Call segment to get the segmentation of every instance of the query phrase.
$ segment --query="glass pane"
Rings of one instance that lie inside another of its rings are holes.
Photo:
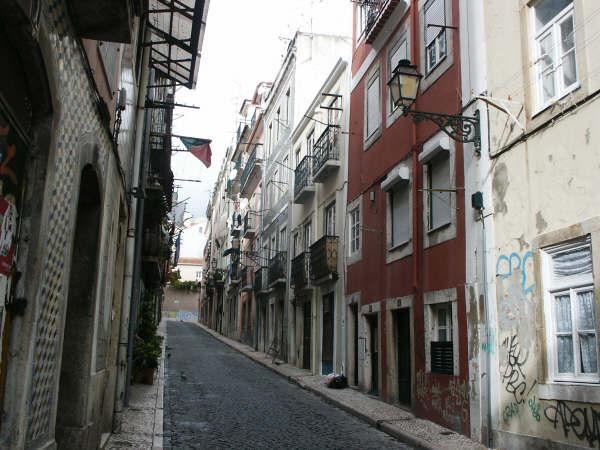
[[[580,248],[572,249],[552,256],[553,264],[553,273],[555,277],[563,277],[584,274],[592,272],[592,258],[590,245]]]
[[[446,310],[441,308],[439,309],[438,310],[438,318],[437,316],[438,322],[438,326],[445,326],[447,325],[446,320]]]
[[[575,53],[576,52],[572,51],[565,55],[562,60],[563,66],[563,82],[565,87],[571,86],[573,84],[577,81],[576,70],[576,66]]]
[[[578,292],[577,294],[579,310],[579,319],[578,330],[595,330],[595,320],[594,297],[593,291]]]
[[[561,36],[562,52],[565,53],[572,49],[574,46],[573,16],[570,16],[561,23],[560,26]]]
[[[439,51],[439,59],[443,58],[446,54],[446,38],[445,31],[440,34],[438,41]]]
[[[427,49],[428,69],[430,69],[436,65],[436,52],[435,43],[432,43]]]
[[[572,331],[571,314],[571,309],[570,296],[567,294],[563,295],[559,295],[555,297],[556,317],[556,332],[568,332]]]
[[[439,329],[438,332],[438,342],[447,342],[447,330],[445,329]]]
[[[555,55],[553,40],[553,33],[549,33],[542,37],[539,41],[539,50],[540,56],[539,61],[542,65],[542,70],[548,69],[553,67],[554,63],[554,53]]]
[[[429,195],[431,200],[430,204],[431,226],[431,230],[451,222],[451,198],[449,190],[451,188],[450,183],[450,169],[449,152],[443,152],[433,159],[429,166],[430,190]]]
[[[597,358],[596,341],[596,337],[595,333],[587,333],[579,335],[580,346],[581,364],[581,373],[597,373]]]
[[[410,225],[409,220],[409,192],[408,185],[402,185],[398,188],[393,190],[391,195],[392,201],[392,244],[396,245],[407,241],[409,237],[409,229]]]
[[[538,31],[551,21],[553,19],[563,10],[569,5],[572,4],[572,0],[541,0],[535,4],[536,31]]]
[[[574,373],[573,351],[572,340],[572,336],[557,336],[557,344],[558,366],[558,373]]]

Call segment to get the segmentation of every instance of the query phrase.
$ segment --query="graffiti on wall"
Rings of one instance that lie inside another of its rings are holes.
[[[510,278],[515,273],[520,273],[521,287],[523,295],[528,295],[533,293],[535,287],[535,283],[527,274],[527,263],[533,263],[533,253],[529,251],[521,255],[518,253],[514,252],[507,256],[503,254],[498,257],[496,268],[496,275],[503,279]]]
[[[554,429],[562,430],[565,438],[569,438],[571,433],[580,440],[585,440],[591,446],[600,446],[600,412],[590,407],[569,406],[565,401],[557,400],[555,403],[545,408],[544,413],[547,420],[553,425]]]
[[[447,387],[443,388],[437,380],[428,373],[418,369],[416,376],[416,400],[427,409],[430,409],[440,414],[443,419],[449,424],[457,424],[456,428],[461,427],[457,422],[457,417],[464,424],[468,419],[469,396],[467,383],[461,380],[457,377],[452,377],[449,382]]]

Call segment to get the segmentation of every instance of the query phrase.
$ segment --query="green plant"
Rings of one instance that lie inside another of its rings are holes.
[[[161,355],[161,351],[162,337],[157,335],[157,330],[158,326],[155,311],[155,300],[154,295],[150,292],[146,292],[140,304],[140,313],[138,326],[134,343],[133,356],[134,367],[136,371],[148,368],[154,369],[158,367],[158,362]]]

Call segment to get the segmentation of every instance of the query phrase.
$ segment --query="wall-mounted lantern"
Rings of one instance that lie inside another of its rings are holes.
[[[403,115],[409,116],[416,122],[420,122],[424,120],[429,120],[435,123],[439,129],[455,140],[465,143],[473,143],[478,154],[481,146],[479,113],[477,110],[474,117],[419,111],[411,109],[417,98],[418,93],[422,76],[418,71],[416,66],[410,64],[409,60],[401,60],[393,71],[391,78],[387,83],[393,103],[397,107],[402,108]]]

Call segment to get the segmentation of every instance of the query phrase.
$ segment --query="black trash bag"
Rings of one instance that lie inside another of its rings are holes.
[[[332,374],[332,376],[329,376],[328,379],[327,387],[335,389],[342,389],[348,387],[348,384],[347,379],[344,375],[340,374]]]

